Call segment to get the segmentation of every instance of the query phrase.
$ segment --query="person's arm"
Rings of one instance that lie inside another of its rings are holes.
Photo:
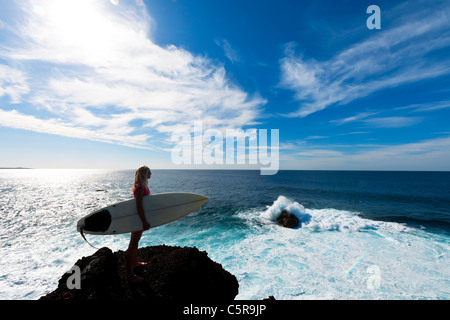
[[[144,210],[143,205],[143,195],[144,191],[142,188],[138,188],[140,189],[137,189],[135,194],[136,198],[136,205],[138,214],[143,224],[143,230],[148,230],[150,227],[150,225],[146,219]]]

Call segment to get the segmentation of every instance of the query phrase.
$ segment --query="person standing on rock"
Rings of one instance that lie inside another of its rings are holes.
[[[150,195],[150,191],[148,185],[148,181],[151,176],[151,172],[148,166],[142,166],[136,170],[134,182],[131,191],[133,194],[136,201],[137,212],[142,222],[143,229],[135,232],[131,232],[130,242],[126,254],[126,261],[128,277],[128,281],[135,283],[141,282],[144,279],[134,273],[134,269],[138,266],[147,264],[146,263],[137,261],[137,254],[139,241],[143,232],[151,227],[146,219],[143,204],[143,197]]]

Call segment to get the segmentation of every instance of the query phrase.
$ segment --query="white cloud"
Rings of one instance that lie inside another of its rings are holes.
[[[373,127],[384,128],[397,128],[409,126],[419,123],[422,119],[423,118],[417,117],[406,117],[397,116],[393,117],[384,117],[372,118],[364,120],[365,123]]]
[[[237,50],[234,49],[231,45],[228,40],[224,39],[216,39],[215,42],[218,46],[224,50],[224,53],[225,55],[233,64],[240,61],[241,59],[240,55]]]
[[[343,119],[333,120],[329,121],[338,125],[357,122],[366,125],[367,127],[386,128],[397,128],[409,126],[419,123],[423,119],[420,117],[407,117],[401,116],[379,117],[371,117],[378,114],[381,112],[363,112]]]
[[[0,97],[8,95],[12,104],[20,103],[22,96],[28,93],[30,89],[29,88],[25,74],[19,70],[10,67],[5,65],[0,64]]]
[[[328,136],[309,136],[305,138],[305,140],[320,139],[325,139],[330,137]]]
[[[295,155],[305,157],[324,158],[333,157],[333,158],[342,156],[344,154],[340,151],[323,149],[310,149],[303,151],[295,153],[297,154]]]
[[[386,159],[399,157],[403,158],[416,155],[426,155],[430,153],[444,151],[449,153],[450,141],[450,137],[446,137],[444,138],[440,138],[420,141],[418,142],[402,144],[398,145],[386,146],[381,147],[377,149],[361,153],[362,154],[357,155],[357,158],[364,159]]]
[[[409,109],[413,112],[426,112],[440,110],[448,108],[450,108],[450,102],[449,100],[446,100],[442,101],[437,101],[425,103],[417,104],[413,104],[408,106],[395,108],[401,110]]]
[[[146,142],[151,137],[145,134],[131,136],[118,132],[113,132],[110,130],[93,130],[74,125],[73,123],[63,121],[59,119],[41,119],[33,116],[20,113],[15,110],[9,111],[0,110],[0,126],[9,127],[19,129],[29,130],[37,132],[57,135],[69,137],[74,137],[89,140],[98,141],[117,144],[136,148],[151,149]]]
[[[122,2],[115,6],[108,2],[84,0],[71,1],[53,0],[44,0],[39,2],[21,1],[20,5],[24,15],[17,23],[14,45],[6,44],[0,50],[0,55],[11,61],[19,61],[23,65],[22,78],[16,77],[21,84],[27,77],[29,87],[23,87],[21,91],[0,91],[0,96],[7,93],[15,102],[26,95],[26,101],[34,108],[34,112],[18,110],[13,113],[3,113],[8,118],[0,122],[3,126],[50,133],[142,147],[151,135],[159,133],[170,133],[177,128],[191,126],[195,120],[203,120],[205,125],[238,128],[245,126],[255,121],[266,101],[256,94],[250,95],[228,80],[224,66],[201,56],[196,56],[185,50],[172,46],[162,47],[152,41],[152,27],[154,23],[142,2],[138,5]],[[0,85],[2,80],[2,71],[0,67]],[[38,129],[38,124],[46,125]],[[31,71],[38,68],[39,72]]]
[[[290,153],[286,152],[282,164],[282,168],[303,169],[353,170],[439,170],[446,171],[450,170],[450,165],[448,161],[450,154],[450,137],[432,139],[409,143],[390,145],[331,145],[311,145],[307,144],[299,145],[294,144],[289,147],[296,152]]]
[[[341,125],[347,123],[361,120],[371,116],[374,115],[378,114],[378,112],[364,112],[353,116],[342,119],[335,120],[329,121],[332,123],[336,123],[334,124]]]
[[[325,61],[317,61],[313,59],[307,59],[295,53],[295,43],[286,44],[285,55],[280,62],[282,77],[280,85],[295,92],[295,97],[301,104],[299,109],[286,115],[292,117],[304,117],[310,114],[324,109],[334,104],[346,104],[356,99],[361,98],[380,90],[423,80],[450,74],[450,61],[446,59],[439,61],[431,58],[429,54],[450,45],[450,35],[448,31],[448,6],[443,10],[438,10],[431,14],[427,13],[420,17],[411,18],[403,25],[377,33],[368,39],[347,48],[330,59]]]

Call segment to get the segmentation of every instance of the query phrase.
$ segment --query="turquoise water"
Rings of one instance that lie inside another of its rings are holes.
[[[196,247],[207,252],[210,257],[236,276],[239,283],[239,299],[261,299],[272,295],[277,299],[450,299],[449,246],[449,173],[393,172],[362,172],[280,171],[276,176],[260,176],[258,171],[222,171],[152,170],[153,174],[149,184],[153,193],[179,191],[202,193],[210,197],[210,201],[195,213],[170,224],[144,232],[140,246],[161,244]],[[0,271],[0,299],[36,299],[55,288],[61,275],[83,256],[92,254],[95,250],[86,243],[76,231],[76,221],[90,211],[131,197],[130,192],[134,171],[82,170],[0,170]],[[87,235],[89,242],[98,247],[107,246],[114,250],[126,250],[129,235],[101,236]],[[287,229],[275,224],[275,218],[286,207],[303,221],[298,229]]]

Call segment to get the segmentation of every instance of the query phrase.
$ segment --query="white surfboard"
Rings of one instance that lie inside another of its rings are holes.
[[[135,199],[131,199],[126,201],[121,202],[102,208],[91,213],[80,219],[77,224],[77,230],[82,233],[100,235],[109,235],[127,233],[142,230],[142,222],[137,212],[136,203]],[[147,220],[153,228],[166,224],[181,218],[198,209],[210,199],[205,196],[193,193],[162,193],[143,197],[143,204],[145,215]]]

